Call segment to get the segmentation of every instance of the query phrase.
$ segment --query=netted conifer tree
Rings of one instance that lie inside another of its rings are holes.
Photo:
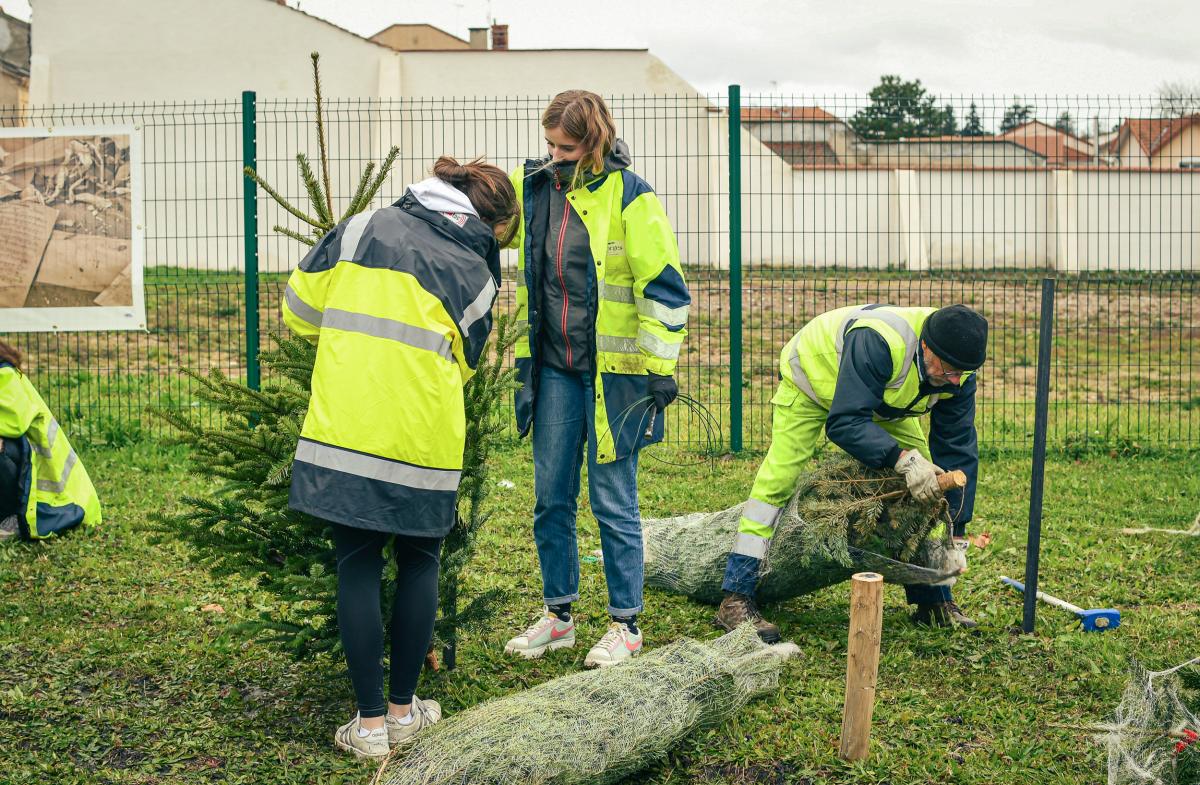
[[[270,595],[270,601],[258,607],[256,617],[239,625],[247,633],[277,641],[298,656],[338,646],[336,618],[336,565],[328,525],[287,507],[292,463],[308,403],[316,348],[303,338],[273,335],[274,348],[260,355],[267,382],[257,391],[215,369],[205,373],[183,370],[198,384],[197,397],[218,416],[209,418],[178,409],[156,408],[152,412],[172,425],[192,450],[193,469],[218,481],[211,494],[185,497],[181,509],[158,520],[170,537],[182,537],[215,576],[239,575],[252,580]],[[452,668],[458,630],[485,620],[492,612],[497,596],[487,592],[460,606],[460,578],[471,558],[476,536],[487,520],[488,459],[505,432],[505,400],[515,385],[515,371],[503,361],[518,334],[514,322],[502,316],[473,378],[463,387],[467,430],[457,519],[443,546],[440,579],[440,613],[434,635],[446,645],[446,660]],[[309,246],[343,220],[367,208],[383,185],[399,150],[393,147],[378,167],[372,162],[365,167],[356,190],[339,219],[334,218],[319,72],[319,56],[312,55],[321,177],[316,176],[303,153],[296,157],[310,210],[299,209],[248,167],[245,173],[288,212],[310,227],[309,236],[281,226],[274,229]]]

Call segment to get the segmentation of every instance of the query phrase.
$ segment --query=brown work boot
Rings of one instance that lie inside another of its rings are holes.
[[[918,605],[911,618],[916,625],[942,627],[960,627],[966,629],[975,629],[979,624],[967,616],[954,601],[924,605]]]
[[[727,631],[732,631],[744,622],[752,622],[760,639],[765,643],[772,644],[781,641],[781,635],[778,627],[764,619],[750,596],[740,593],[728,592],[719,607],[715,620],[716,625]]]

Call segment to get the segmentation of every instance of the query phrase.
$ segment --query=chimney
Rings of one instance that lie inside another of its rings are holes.
[[[485,27],[474,27],[469,29],[469,48],[473,50],[484,50],[488,49],[488,33],[489,29]]]
[[[499,24],[493,23],[491,30],[492,50],[497,51],[508,50],[508,24]]]

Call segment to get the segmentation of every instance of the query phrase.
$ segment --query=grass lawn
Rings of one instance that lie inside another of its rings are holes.
[[[1114,606],[1123,610],[1123,627],[1106,635],[1079,633],[1067,614],[1042,608],[1036,637],[1017,633],[1021,600],[996,578],[1022,575],[1030,463],[1017,455],[985,458],[974,531],[993,534],[991,547],[972,550],[970,573],[958,590],[959,601],[983,623],[979,634],[910,627],[901,588],[886,588],[883,645],[871,756],[865,764],[848,766],[837,759],[846,647],[848,591],[844,585],[767,610],[804,654],[788,665],[779,692],[753,702],[735,722],[702,731],[636,781],[659,783],[1103,783],[1105,755],[1077,728],[1106,719],[1124,686],[1127,660],[1134,655],[1157,669],[1200,654],[1199,538],[1121,535],[1123,525],[1187,528],[1200,509],[1200,477],[1193,454],[1162,457],[1055,459],[1048,467],[1042,565],[1043,588],[1084,606]],[[233,628],[267,598],[251,586],[213,581],[179,542],[154,543],[147,516],[209,486],[187,468],[185,452],[145,441],[83,452],[106,507],[103,527],[46,543],[0,546],[0,781],[7,783],[364,783],[374,770],[334,751],[330,734],[352,711],[351,691],[340,662],[327,657],[297,662],[265,645],[245,641]],[[602,567],[583,564],[583,601],[577,608],[583,645],[528,663],[503,657],[503,641],[530,621],[540,604],[540,585],[531,535],[532,465],[526,443],[500,453],[492,480],[511,479],[515,488],[494,490],[495,515],[465,585],[468,594],[496,585],[510,595],[491,628],[464,637],[458,671],[423,675],[419,694],[439,699],[450,712],[575,671],[605,623]],[[747,493],[759,457],[704,463],[694,455],[657,448],[643,457],[640,499],[646,516],[728,507]],[[642,623],[650,646],[682,636],[712,637],[711,608],[651,590]],[[581,505],[581,549],[585,554],[600,545],[586,502]],[[571,739],[531,739],[530,744],[558,744],[569,758]],[[693,465],[677,468],[652,456]]]

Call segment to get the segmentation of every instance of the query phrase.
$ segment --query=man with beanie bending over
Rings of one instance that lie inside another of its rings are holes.
[[[780,640],[779,628],[762,618],[753,600],[761,561],[766,556],[778,515],[794,493],[798,477],[807,468],[823,429],[833,443],[871,468],[893,467],[905,478],[910,492],[917,500],[930,500],[939,493],[936,476],[944,470],[963,470],[968,477],[967,487],[946,493],[954,526],[954,543],[965,560],[965,526],[972,516],[978,465],[975,411],[976,371],[985,361],[988,325],[984,317],[963,304],[939,308],[874,305],[849,306],[824,313],[806,324],[785,346],[780,357],[780,385],[773,399],[772,443],[742,513],[737,540],[728,559],[717,623],[727,630],[752,620],[764,642]],[[949,585],[906,585],[907,602],[918,606],[912,621],[925,625],[973,627],[977,626],[953,601]],[[918,418],[930,414],[930,430],[927,438]]]

